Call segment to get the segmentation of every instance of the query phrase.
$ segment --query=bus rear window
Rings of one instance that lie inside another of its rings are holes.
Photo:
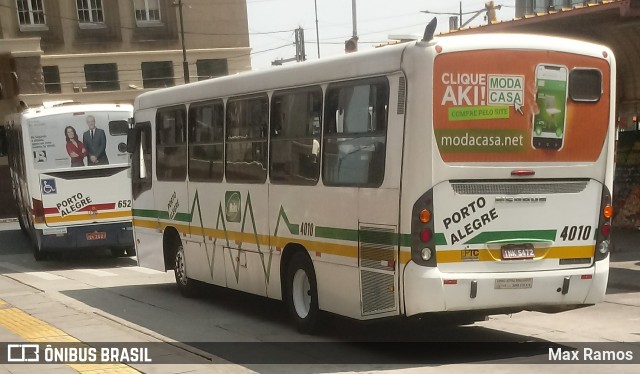
[[[569,80],[569,95],[572,101],[577,102],[595,102],[599,101],[602,94],[602,75],[600,71],[595,69],[575,69],[570,73]]]
[[[108,125],[110,135],[114,136],[115,135],[126,135],[129,128],[129,124],[128,121],[124,120],[113,120],[115,121],[110,121]]]

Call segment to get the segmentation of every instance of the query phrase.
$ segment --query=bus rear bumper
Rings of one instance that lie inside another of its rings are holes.
[[[119,222],[73,227],[67,227],[66,230],[52,229],[40,229],[36,230],[36,234],[41,238],[42,248],[43,251],[71,250],[78,250],[96,248],[109,248],[113,247],[124,248],[133,248],[134,244],[133,231],[131,222]]]
[[[404,269],[404,300],[406,317],[426,313],[449,311],[470,311],[490,310],[494,312],[520,310],[538,310],[543,311],[572,308],[601,302],[604,298],[607,285],[609,268],[609,257],[588,268],[546,271],[490,273],[441,273],[438,268],[427,268],[410,261]]]

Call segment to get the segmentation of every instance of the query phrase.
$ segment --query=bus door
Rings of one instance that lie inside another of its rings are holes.
[[[185,106],[176,106],[158,109],[155,116],[156,125],[155,130],[156,140],[155,171],[156,177],[153,182],[153,190],[156,215],[159,231],[164,232],[169,227],[175,228],[182,239],[188,235],[191,218],[188,196],[187,177],[187,116]],[[169,268],[174,264],[166,264]]]
[[[133,202],[132,206],[133,222],[136,232],[136,249],[138,264],[141,266],[161,271],[165,271],[162,252],[162,236],[158,235],[159,227],[156,210],[142,209],[140,207],[154,207],[154,198],[152,186],[153,182],[152,137],[152,131],[151,122],[137,122],[134,128],[138,134],[134,147],[131,151],[131,171]]]

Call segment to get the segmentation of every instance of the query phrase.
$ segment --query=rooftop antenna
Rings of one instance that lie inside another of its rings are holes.
[[[435,16],[428,24],[425,29],[424,35],[422,41],[427,42],[431,41],[433,39],[434,35],[437,25],[437,19]]]

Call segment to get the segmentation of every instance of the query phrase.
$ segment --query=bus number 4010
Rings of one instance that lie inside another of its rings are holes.
[[[585,226],[581,225],[579,226],[565,226],[561,232],[560,237],[563,241],[584,240],[589,240],[591,234],[592,228],[591,226]]]

